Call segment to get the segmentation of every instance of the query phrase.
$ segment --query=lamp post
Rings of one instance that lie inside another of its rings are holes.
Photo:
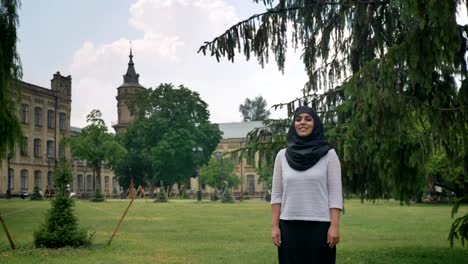
[[[6,199],[11,199],[11,166],[10,168],[11,162],[11,154],[9,153],[7,157],[7,164],[8,162],[7,171],[8,169],[7,176],[7,184]]]
[[[200,167],[199,163],[200,159],[200,155],[202,155],[203,148],[201,147],[193,147],[192,150],[194,154],[195,158],[196,168],[196,174],[198,183],[197,200],[199,202],[203,201],[202,200],[202,194],[200,180]]]

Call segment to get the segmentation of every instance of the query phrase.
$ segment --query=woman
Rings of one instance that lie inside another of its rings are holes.
[[[287,135],[287,148],[279,151],[275,160],[271,198],[272,214],[272,238],[274,245],[278,247],[279,264],[294,263],[321,263],[335,263],[336,255],[336,245],[339,241],[339,229],[340,213],[343,203],[342,194],[340,162],[334,149],[325,141],[323,125],[315,111],[306,106],[301,106],[295,109],[294,118]]]

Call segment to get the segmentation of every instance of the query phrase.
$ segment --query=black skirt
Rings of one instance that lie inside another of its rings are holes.
[[[336,259],[336,247],[330,248],[327,242],[327,235],[330,224],[330,222],[307,221],[285,220],[280,220],[281,241],[281,245],[278,249],[279,264],[311,264],[315,263],[320,264],[334,264]]]

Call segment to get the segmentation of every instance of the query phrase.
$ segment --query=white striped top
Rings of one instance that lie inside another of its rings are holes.
[[[335,208],[342,209],[343,204],[340,161],[334,149],[332,149],[324,156],[312,167],[304,171],[298,171],[291,168],[288,163],[285,154],[287,149],[282,149],[276,156],[273,175],[273,182],[271,198],[271,204],[281,204],[281,210],[280,219],[285,220],[296,220],[319,221],[330,222],[330,208]]]

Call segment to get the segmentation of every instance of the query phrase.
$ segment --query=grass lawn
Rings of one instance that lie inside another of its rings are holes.
[[[199,203],[189,200],[170,201],[169,203],[154,203],[142,200],[135,201],[109,248],[106,244],[126,207],[129,200],[111,200],[104,203],[93,203],[85,201],[76,201],[75,210],[81,225],[97,232],[92,246],[87,248],[51,250],[34,248],[32,234],[44,220],[44,214],[51,204],[47,201],[37,202],[15,199],[8,201],[0,198],[0,211],[17,246],[17,250],[11,250],[3,229],[0,232],[0,263],[155,263],[201,263],[205,264],[254,263],[276,263],[276,248],[271,244],[270,231],[270,207],[266,202],[248,201],[243,203],[225,204],[210,202]],[[342,215],[341,238],[337,253],[337,263],[393,263],[403,264],[410,263],[468,263],[468,246],[462,248],[458,242],[454,248],[450,248],[447,238],[451,222],[450,213],[451,205],[422,205],[400,206],[398,202],[380,202],[362,204],[357,200],[345,200],[346,213]],[[460,208],[458,216],[468,212],[468,206]]]

